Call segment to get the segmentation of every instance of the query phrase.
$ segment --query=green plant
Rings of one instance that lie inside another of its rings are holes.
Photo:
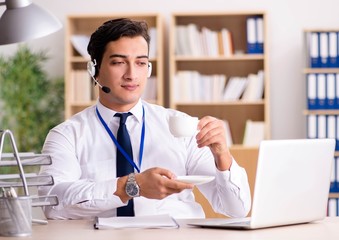
[[[26,45],[20,45],[16,53],[11,57],[6,58],[0,55],[0,129],[10,129],[14,135],[19,152],[40,152],[47,133],[54,126],[63,120],[64,94],[64,87],[62,78],[49,79],[46,73],[43,69],[42,64],[48,59],[44,51],[33,53]],[[5,150],[11,150],[8,140],[8,145],[5,141]]]

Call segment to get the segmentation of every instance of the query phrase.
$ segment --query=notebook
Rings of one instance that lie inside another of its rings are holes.
[[[328,197],[329,193],[331,170],[334,156],[335,144],[335,139],[294,139],[292,140],[265,140],[260,143],[253,200],[251,217],[242,219],[206,219],[196,220],[188,223],[189,225],[202,227],[225,228],[248,229],[255,229],[278,226],[297,224],[310,222],[324,219],[326,215]]]

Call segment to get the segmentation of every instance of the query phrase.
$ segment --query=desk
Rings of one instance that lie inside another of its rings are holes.
[[[93,229],[93,222],[85,220],[50,220],[48,225],[33,225],[33,232],[31,237],[0,237],[0,240],[8,239],[13,240],[33,239],[36,240],[49,240],[72,239],[91,240],[95,239],[100,240],[108,239],[129,240],[150,240],[154,239],[169,240],[204,240],[209,239],[218,240],[251,239],[253,240],[258,239],[263,240],[267,239],[272,240],[288,240],[295,239],[302,240],[304,239],[339,240],[339,217],[327,218],[323,221],[312,223],[255,230],[231,230],[211,229],[191,227],[185,225],[186,220],[178,220],[178,223],[182,226],[178,229],[113,229],[97,230]]]

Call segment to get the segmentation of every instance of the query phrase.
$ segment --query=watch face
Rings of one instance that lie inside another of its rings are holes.
[[[131,183],[127,183],[126,188],[126,192],[130,197],[134,197],[138,196],[139,192],[139,190],[137,186],[135,184]]]

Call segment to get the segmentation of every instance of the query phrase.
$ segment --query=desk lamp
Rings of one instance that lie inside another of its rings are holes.
[[[57,30],[61,29],[62,25],[58,19],[43,9],[31,2],[31,0],[5,0],[4,2],[0,2],[0,8],[2,5],[6,5],[6,9],[0,19],[0,45],[15,43],[21,42],[45,36],[57,31]]]

